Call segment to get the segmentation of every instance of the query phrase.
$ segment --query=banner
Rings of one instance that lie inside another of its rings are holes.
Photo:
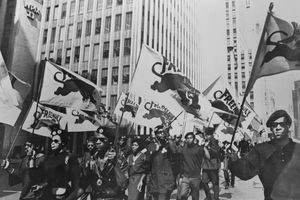
[[[235,126],[239,112],[240,105],[241,103],[236,95],[236,93],[227,82],[226,83],[220,75],[203,93],[208,99],[211,103],[212,106],[220,110],[226,111],[227,112],[227,113],[218,112],[216,112],[223,120]],[[244,128],[247,128],[251,121],[255,115],[255,113],[249,106],[245,104],[243,108],[243,110],[240,122]],[[231,113],[230,115],[226,114]]]
[[[251,73],[245,94],[247,96],[254,84],[257,79],[264,76],[268,76],[292,70],[300,70],[300,26],[295,22],[290,23],[280,18],[269,12],[267,16],[262,34]]]
[[[136,121],[135,120],[137,111],[138,111],[140,102],[139,103],[137,98],[139,98],[140,97],[135,97],[135,95],[130,93],[128,93],[128,99],[126,94],[122,92],[120,96],[117,104],[115,108],[114,112],[117,116],[121,116],[124,111],[123,118],[124,118],[132,122]],[[126,102],[126,98],[127,98],[127,102]],[[125,101],[126,103],[125,105]]]
[[[184,75],[181,72],[174,64],[169,61],[159,53],[147,46],[145,44],[142,48],[138,64],[137,65],[129,91],[132,93],[140,96],[147,99],[151,99],[164,105],[168,105],[170,107],[174,107],[179,111],[181,106],[187,112],[192,114],[200,118],[205,118],[208,116],[203,116],[202,110],[206,107],[202,103],[202,99],[203,97],[198,90],[194,88],[190,80]]]
[[[61,107],[70,107],[83,110],[93,111],[97,111],[100,106],[101,102],[100,103],[101,98],[100,93],[101,89],[96,85],[90,81],[71,71],[52,63],[48,61],[45,64],[45,68],[43,80],[42,87],[40,95],[40,103],[53,105]]]
[[[95,121],[95,118],[89,115],[83,111],[71,108],[66,108],[66,114],[67,128],[68,132],[77,132],[96,131],[98,128],[98,121]]]
[[[61,129],[65,131],[67,122],[66,119],[66,114],[59,112],[47,107],[37,103],[38,102],[33,102],[24,122],[22,128],[24,130],[31,133],[37,134],[42,136],[51,137],[51,129],[53,126],[57,126]]]
[[[230,143],[231,142],[234,130],[234,126],[224,121],[222,121],[218,126],[215,131],[214,135],[217,140],[219,140],[219,142],[223,142],[226,141]],[[238,128],[235,135],[234,140],[235,141],[239,141],[245,136],[242,133],[240,128]]]

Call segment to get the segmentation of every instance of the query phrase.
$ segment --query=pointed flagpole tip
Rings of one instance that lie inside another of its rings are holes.
[[[271,2],[269,6],[269,11],[272,12],[274,6],[274,2]]]

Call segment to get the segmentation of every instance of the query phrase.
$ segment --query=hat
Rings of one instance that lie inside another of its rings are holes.
[[[188,136],[192,135],[194,138],[195,140],[195,134],[192,132],[188,132],[187,134],[186,132],[185,138],[186,140]]]
[[[288,113],[284,110],[278,110],[274,112],[274,114],[273,112],[269,118],[266,123],[266,126],[270,128],[272,126],[273,122],[282,117],[286,118],[285,119],[285,123],[286,122],[288,126],[290,126],[292,122],[292,120]]]
[[[94,138],[97,139],[95,138],[105,139],[109,139],[102,133],[104,133],[104,129],[101,127],[100,126],[97,130],[97,131],[94,132]]]
[[[159,125],[154,128],[154,133],[157,134],[163,132],[167,134],[168,134],[168,129],[165,128],[164,125]]]

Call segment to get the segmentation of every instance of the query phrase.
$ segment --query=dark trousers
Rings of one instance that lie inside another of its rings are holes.
[[[235,183],[235,176],[232,172],[232,171],[228,169],[224,170],[226,169],[223,170],[224,174],[225,182],[226,186],[229,186],[229,184],[233,187]]]
[[[166,192],[168,193],[156,193],[152,194],[152,199],[155,200],[170,200],[171,194],[171,192]]]
[[[202,174],[202,179],[205,193],[208,200],[212,200],[208,183],[211,182],[212,182],[213,186],[214,196],[214,200],[218,200],[219,198],[219,178],[218,169],[203,169]]]
[[[181,181],[180,187],[180,191],[178,195],[178,199],[181,200],[187,200],[190,194],[192,196],[192,200],[199,200],[199,192],[201,179],[200,177],[196,178],[193,178],[183,177]]]

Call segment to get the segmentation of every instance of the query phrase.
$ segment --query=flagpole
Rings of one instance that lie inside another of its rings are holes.
[[[248,83],[253,82],[251,81],[250,80],[252,76],[251,75],[250,77],[247,84],[246,90],[244,94],[242,103],[240,107],[239,113],[232,137],[230,144],[229,149],[231,149],[234,139],[239,123],[240,119],[243,109],[243,107],[246,101],[246,98],[249,92],[251,86],[252,87],[253,86]],[[267,15],[263,29],[263,33],[265,31],[267,22],[270,16],[270,12],[271,13],[274,6],[273,2],[271,2],[269,6],[269,11]],[[262,44],[262,42],[264,39],[264,34],[262,34],[259,44]],[[255,61],[256,61],[258,56],[259,56],[257,52],[256,54]],[[259,49],[261,47],[258,47],[258,51]],[[253,68],[252,71],[253,73]],[[252,75],[252,73],[250,74]],[[255,66],[255,63],[254,64]]]

